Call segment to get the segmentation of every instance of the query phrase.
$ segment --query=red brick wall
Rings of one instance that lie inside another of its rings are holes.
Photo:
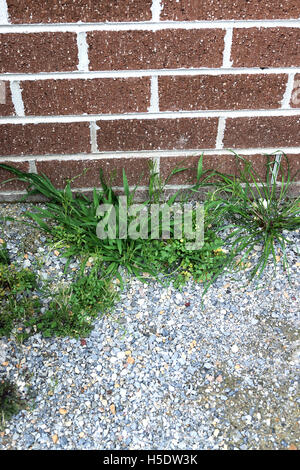
[[[249,157],[260,170],[265,159],[264,154],[282,150],[288,155],[294,172],[300,165],[300,0],[104,0],[100,2],[95,0],[0,0],[0,162],[10,163],[24,170],[46,173],[59,188],[86,168],[87,172],[75,180],[72,187],[85,191],[99,185],[98,168],[102,167],[107,175],[116,174],[114,185],[121,185],[121,173],[124,166],[131,186],[137,183],[139,174],[144,174],[139,183],[142,189],[147,183],[148,160],[152,159],[163,177],[182,161],[191,170],[184,174],[177,174],[170,182],[170,189],[188,183],[199,154],[204,153],[205,166],[229,172],[235,171],[235,163],[229,148]],[[1,184],[9,175],[0,171],[0,199],[17,199],[25,188],[16,182]]]

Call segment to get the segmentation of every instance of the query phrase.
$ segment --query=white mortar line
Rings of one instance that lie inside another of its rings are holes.
[[[158,77],[156,76],[152,76],[151,79],[151,92],[150,105],[148,109],[148,112],[153,113],[158,113],[159,111],[159,96],[158,81]]]
[[[273,28],[277,27],[296,28],[300,28],[300,23],[299,19],[283,20],[285,19],[278,19],[276,20],[230,20],[208,21],[162,21],[154,22],[153,20],[144,22],[127,22],[83,23],[37,24],[22,24],[4,25],[0,26],[0,33],[21,33],[44,32],[67,32],[110,31],[119,31],[134,30],[155,31],[169,29],[183,29],[187,30],[194,29],[206,29],[251,28],[255,27],[260,28]]]
[[[230,60],[231,56],[232,39],[233,35],[233,28],[228,28],[225,35],[224,40],[223,62],[222,68],[230,68],[232,65],[232,61]]]
[[[35,160],[30,160],[29,163],[29,172],[32,173],[37,173],[36,162]]]
[[[11,82],[10,83],[10,91],[11,89],[12,100],[16,114],[19,117],[24,117],[25,115],[24,105],[22,97],[22,92],[19,81],[13,81]]]
[[[132,159],[143,158],[147,159],[151,158],[153,159],[157,158],[162,159],[172,157],[196,157],[204,153],[204,159],[206,155],[224,156],[222,155],[234,155],[229,149],[194,149],[190,150],[158,150],[123,152],[118,151],[112,152],[99,152],[96,154],[91,153],[83,154],[67,154],[65,155],[57,154],[10,156],[2,156],[0,160],[13,162],[44,161],[55,160],[60,161],[105,160]],[[300,147],[282,147],[280,148],[257,148],[235,149],[235,152],[242,155],[273,154],[281,152],[292,155],[300,155]]]
[[[97,122],[90,122],[90,134],[91,152],[94,153],[98,153],[97,136],[97,131],[98,127],[96,123]]]
[[[281,108],[284,109],[289,109],[290,107],[290,103],[293,89],[294,85],[294,81],[295,73],[290,73],[292,74],[289,74],[285,92],[281,103]]]
[[[223,142],[225,130],[226,122],[226,118],[222,117],[219,118],[219,119],[217,135],[216,142],[216,148],[219,149],[223,149]]]
[[[9,16],[8,12],[7,1],[5,0],[0,0],[0,26],[9,24]]]
[[[78,56],[78,70],[81,72],[88,72],[89,68],[88,48],[88,44],[86,38],[86,32],[79,32],[77,35]]]
[[[8,116],[0,117],[0,124],[19,124],[52,123],[63,123],[86,122],[104,121],[125,120],[130,120],[141,119],[145,120],[154,119],[167,119],[210,118],[237,118],[248,117],[297,116],[300,118],[300,109],[294,108],[292,109],[278,109],[248,110],[237,110],[233,111],[227,110],[214,110],[192,111],[167,112],[151,113],[106,114],[92,115],[85,115],[38,116],[28,116],[22,117]]]
[[[192,185],[183,184],[181,185],[172,185],[170,184],[165,186],[166,189],[186,189],[191,187]],[[73,191],[75,190],[79,192],[92,191],[93,191],[95,187],[87,187],[83,188],[74,188]],[[140,185],[136,188],[137,190],[148,191],[149,187],[144,185]],[[112,189],[115,190],[124,191],[124,187],[122,186],[112,186]],[[136,186],[132,185],[128,185],[130,190],[134,190]],[[102,190],[101,186],[95,188],[97,190]]]
[[[158,155],[159,156],[155,156],[151,157],[152,161],[154,165],[154,172],[157,172],[159,176],[160,174],[160,156]],[[149,154],[148,157],[149,159]]]
[[[152,22],[156,23],[160,21],[160,15],[162,8],[161,4],[161,0],[152,0],[152,5],[151,9],[152,13]]]
[[[300,67],[283,67],[263,69],[257,68],[200,68],[178,69],[160,69],[138,70],[117,70],[105,71],[81,72],[77,70],[73,72],[34,73],[4,73],[0,74],[0,80],[18,80],[23,81],[27,80],[70,79],[85,79],[108,78],[123,78],[160,76],[184,76],[188,75],[192,76],[199,75],[245,75],[243,74],[251,75],[262,74],[260,75],[280,74],[300,73]]]
[[[23,190],[20,191],[14,190],[10,191],[0,191],[0,201],[2,201],[7,197],[19,196],[23,196],[27,194],[27,191]],[[175,190],[183,189],[187,189],[191,187],[193,185],[166,185],[166,189]],[[80,192],[84,192],[93,191],[95,187],[88,187],[84,188],[76,188],[72,189],[73,191]],[[139,186],[138,185],[137,190],[148,190],[148,186]],[[121,192],[124,188],[120,186],[113,186],[112,189],[115,190],[121,190]],[[293,187],[298,187],[298,185],[300,189],[300,182],[295,182],[291,183]],[[281,182],[276,182],[276,185],[279,189],[281,186]],[[136,187],[133,186],[129,186],[129,189],[132,190]],[[100,186],[95,188],[97,190],[101,190],[102,188]]]

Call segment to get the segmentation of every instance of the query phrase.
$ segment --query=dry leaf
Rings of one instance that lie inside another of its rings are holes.
[[[58,441],[58,436],[59,435],[55,434],[52,436],[52,440],[55,445]]]
[[[127,363],[130,364],[134,364],[135,360],[133,357],[129,356],[127,359]]]
[[[63,415],[67,414],[67,410],[63,408],[60,408],[59,411],[60,414]]]
[[[116,413],[116,409],[114,404],[111,404],[110,406],[110,410],[113,415],[117,414]]]

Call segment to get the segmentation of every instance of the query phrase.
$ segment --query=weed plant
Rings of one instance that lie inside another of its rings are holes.
[[[27,268],[21,270],[13,264],[7,264],[5,258],[5,263],[0,263],[0,337],[14,335],[17,341],[25,341],[30,335],[40,332],[44,337],[57,336],[84,337],[91,331],[93,320],[100,312],[104,313],[112,307],[116,298],[116,293],[109,280],[98,277],[99,265],[95,264],[88,273],[80,272],[74,282],[65,287],[60,287],[54,291],[52,287],[38,286],[36,274]],[[47,298],[52,298],[45,308]]]
[[[263,248],[259,259],[250,273],[250,279],[261,276],[271,255],[275,265],[278,258],[275,249],[276,242],[281,249],[284,266],[287,267],[285,230],[294,230],[299,227],[299,199],[289,200],[288,193],[292,180],[287,157],[283,153],[280,157],[268,156],[265,179],[260,176],[251,162],[235,154],[239,169],[238,176],[230,175],[210,170],[203,171],[203,154],[199,159],[196,171],[196,182],[187,195],[178,191],[165,202],[170,206],[176,201],[187,202],[191,193],[195,194],[204,186],[215,186],[215,191],[209,193],[204,205],[204,246],[198,250],[187,250],[187,241],[184,236],[180,241],[174,237],[174,222],[171,218],[170,239],[151,240],[150,229],[150,214],[146,224],[147,230],[146,237],[135,239],[118,237],[114,238],[99,239],[96,232],[97,225],[101,218],[96,214],[100,204],[110,204],[115,208],[117,228],[121,219],[121,213],[118,196],[105,180],[101,170],[99,175],[102,188],[99,192],[94,188],[92,201],[83,195],[73,195],[71,189],[72,180],[68,181],[64,190],[58,190],[45,175],[26,173],[3,164],[0,167],[10,171],[20,180],[29,184],[28,194],[42,194],[49,199],[46,209],[39,208],[34,212],[27,213],[39,226],[53,237],[57,247],[64,248],[63,256],[70,258],[77,256],[86,261],[92,255],[101,266],[99,277],[107,280],[116,276],[122,285],[120,270],[121,266],[145,282],[145,272],[160,280],[162,274],[178,286],[190,278],[209,284],[226,269],[241,268],[245,265],[244,261],[254,252],[254,246],[261,243]],[[174,174],[187,170],[180,167],[173,170],[164,182],[152,165],[149,178],[149,198],[140,205],[145,208],[154,203],[161,202],[165,187]],[[123,169],[123,189],[128,209],[132,206],[138,185],[131,191]],[[226,226],[231,231],[227,238],[222,240],[220,234]],[[282,176],[278,192],[276,183],[278,175]],[[224,245],[230,245],[228,254],[224,249]]]
[[[203,249],[191,251],[186,249],[187,241],[185,237],[180,241],[174,238],[174,219],[170,219],[169,239],[161,240],[151,240],[151,211],[145,221],[146,231],[146,236],[135,239],[118,237],[114,238],[98,239],[96,232],[97,225],[100,219],[97,215],[98,206],[102,204],[109,204],[114,207],[116,215],[116,227],[121,220],[120,201],[111,184],[107,184],[100,169],[99,176],[102,190],[98,191],[94,188],[92,201],[82,195],[73,195],[71,189],[72,180],[68,182],[64,190],[57,190],[46,176],[29,173],[24,173],[17,169],[4,165],[0,165],[15,174],[18,179],[29,184],[28,195],[39,193],[47,197],[49,201],[46,208],[37,208],[35,212],[28,213],[29,217],[39,224],[41,228],[54,237],[56,247],[64,249],[63,256],[70,259],[75,256],[80,256],[82,260],[86,259],[90,256],[95,257],[101,265],[101,277],[105,279],[117,277],[123,286],[123,280],[120,274],[120,267],[126,268],[129,272],[145,282],[144,273],[161,280],[160,273],[170,276],[171,272],[179,272],[179,276],[175,281],[176,285],[180,285],[191,276],[197,279],[208,280],[222,268],[223,257],[220,250],[222,243],[221,239],[216,236],[212,229],[205,232],[205,243]],[[162,201],[165,187],[172,176],[179,172],[185,171],[187,168],[175,168],[163,182],[155,170],[151,165],[149,179],[149,198],[140,205],[141,210]],[[215,172],[209,170],[203,171],[203,156],[201,156],[197,168],[197,188],[209,184],[209,180]],[[126,204],[129,212],[133,204],[138,185],[131,191],[123,169],[123,191],[126,198]],[[206,214],[205,221],[217,220],[215,212],[216,205],[214,201],[208,201],[205,207]],[[178,191],[165,202],[170,208],[178,198],[181,203],[186,202],[188,198]],[[134,218],[129,216],[128,221],[129,225]],[[162,233],[162,224],[159,229]]]
[[[0,382],[0,429],[2,429],[7,421],[14,415],[20,411],[21,409],[25,408],[25,401],[21,399],[20,395],[15,384],[10,381],[6,379],[2,379]]]
[[[300,228],[300,198],[289,198],[289,190],[297,175],[292,176],[288,158],[284,153],[277,153],[276,158],[272,155],[266,156],[265,176],[261,176],[255,169],[253,163],[243,157],[235,154],[238,170],[237,176],[219,173],[218,188],[214,195],[219,205],[220,211],[229,222],[230,233],[225,242],[230,245],[231,250],[228,262],[228,267],[242,266],[255,251],[255,245],[261,245],[262,248],[258,260],[250,271],[249,280],[260,279],[270,259],[272,259],[275,267],[280,258],[284,267],[288,272],[288,262],[286,252],[286,246],[290,243],[286,233]],[[276,245],[280,250],[280,256],[276,250]]]
[[[44,295],[51,299],[43,314],[39,314],[29,318],[25,322],[25,327],[30,329],[34,332],[41,332],[44,337],[61,336],[66,336],[78,338],[88,336],[93,327],[93,322],[100,312],[103,314],[109,310],[113,305],[117,297],[117,295],[109,280],[99,278],[97,266],[92,268],[89,274],[80,274],[77,279],[69,285],[64,287],[60,287],[57,291],[49,290],[44,290]]]

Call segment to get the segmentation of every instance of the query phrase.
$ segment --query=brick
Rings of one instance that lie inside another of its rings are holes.
[[[159,77],[159,96],[160,110],[164,111],[224,109],[234,110],[243,109],[264,109],[279,108],[285,91],[287,80],[287,75],[268,75],[256,74],[254,75],[229,75],[209,76],[205,75],[193,76],[165,76]]]
[[[172,157],[161,157],[160,162],[160,173],[164,181],[175,168],[187,168],[187,170],[183,172],[177,173],[168,180],[168,184],[178,185],[189,184],[195,184],[196,180],[196,174],[199,155],[198,156]],[[226,154],[222,155],[204,155],[203,160],[203,170],[212,170],[237,176],[239,173],[239,167],[242,168],[242,165],[238,165],[238,161],[234,155]],[[268,161],[267,155],[258,154],[256,155],[244,155],[243,157],[252,163],[254,169],[262,180],[264,181],[266,177],[266,165]],[[290,154],[287,155],[289,162],[291,174],[294,175],[300,168],[300,155],[294,155]],[[282,167],[286,173],[287,166],[284,158],[282,161]],[[278,175],[278,181],[281,177],[281,174]],[[275,156],[270,156],[271,161]],[[300,178],[298,175],[298,181]]]
[[[146,112],[150,104],[150,78],[127,78],[115,79],[109,78],[107,79],[94,79],[82,80],[78,79],[62,80],[51,80],[25,81],[21,83],[22,93],[26,115],[63,115],[115,113]]]
[[[15,179],[6,183],[3,182],[7,180],[15,177],[13,174],[8,171],[4,170],[0,167],[0,193],[3,191],[20,191],[26,189],[27,185],[27,184],[19,181]],[[11,166],[15,167],[24,172],[29,172],[29,163],[27,162],[13,162],[0,160],[0,163],[4,163]]]
[[[4,124],[0,125],[0,155],[4,156],[13,155],[65,154],[74,153],[82,153],[90,151],[90,132],[88,123],[65,123],[43,124]]]
[[[268,19],[291,19],[300,17],[300,5],[298,0],[271,0],[262,2],[259,0],[221,0],[208,0],[204,1],[194,0],[162,0],[162,5],[161,20],[182,21],[205,20],[228,20],[233,19],[238,20],[253,19],[251,20]]]
[[[260,155],[246,155],[245,158],[253,164],[253,168],[261,180],[265,181],[267,173],[267,163],[275,160],[275,155]],[[288,161],[288,165],[286,159],[283,157],[281,161],[281,167],[276,180],[281,181],[282,170],[286,179],[288,166],[289,164],[291,175],[293,178],[298,170],[299,173],[300,165],[300,155],[287,154]],[[236,168],[234,174],[238,174],[239,165],[241,169],[244,168],[242,164],[237,162],[235,166]],[[299,181],[299,174],[298,179]]]
[[[1,81],[0,79],[0,116],[11,116],[15,115],[14,105],[13,105],[10,87],[10,83],[7,81]]]
[[[120,151],[174,149],[174,150],[185,149],[210,148],[215,146],[217,131],[218,119],[214,118],[195,118],[191,119],[186,118],[182,119],[168,119],[126,120],[104,121],[96,121],[99,129],[97,137],[99,151]]]
[[[103,0],[99,2],[83,0],[58,0],[50,2],[47,0],[23,0],[21,5],[19,1],[13,0],[7,0],[8,10],[10,17],[12,23],[72,23],[80,21],[83,22],[100,22],[145,21],[150,20],[152,16],[151,11],[152,0],[135,0],[119,1]]]
[[[271,116],[269,117],[232,118],[226,119],[226,124],[224,138],[224,147],[229,148],[249,148],[278,147],[279,150],[281,147],[296,146],[300,146],[300,117],[296,116]]]
[[[218,67],[222,66],[224,43],[224,30],[180,30],[168,29],[155,32],[147,31],[95,31],[88,33],[87,37],[89,48],[90,70],[96,70],[156,69],[202,67]]]
[[[71,185],[74,188],[86,188],[101,187],[99,176],[99,171],[101,167],[107,183],[111,180],[113,186],[123,186],[122,168],[125,169],[129,185],[136,185],[138,178],[142,176],[138,183],[141,185],[147,184],[149,180],[149,160],[146,158],[137,158],[121,158],[90,160],[57,160],[37,161],[36,165],[38,173],[43,173],[48,176],[56,187],[63,188],[66,184],[68,180],[80,175]]]
[[[245,29],[234,29],[231,56],[234,67],[279,67],[300,66],[300,29],[296,28],[247,28]]]
[[[77,69],[78,60],[76,36],[74,33],[67,33],[58,32],[54,33],[42,32],[44,33],[16,34],[12,33],[6,34],[0,34],[0,49],[1,53],[0,66],[0,73],[33,73],[44,72],[67,71],[72,71]]]
[[[171,173],[176,168],[186,168],[185,171],[177,173],[168,179],[168,184],[174,185],[191,184],[196,183],[197,167],[200,155],[195,155],[191,156],[160,157],[160,174],[164,181]],[[208,170],[212,169],[224,172],[230,173],[234,171],[234,155],[204,155],[203,160],[203,170]]]
[[[291,97],[290,106],[293,108],[300,108],[300,74],[296,74],[294,79],[294,83]]]
[[[287,158],[288,157],[291,176],[292,179],[296,181],[300,181],[300,154],[287,154]],[[287,166],[285,160],[283,160],[282,162],[282,166],[285,170]],[[280,174],[279,176],[278,180],[280,178]],[[299,194],[298,192],[298,196],[299,198]]]

